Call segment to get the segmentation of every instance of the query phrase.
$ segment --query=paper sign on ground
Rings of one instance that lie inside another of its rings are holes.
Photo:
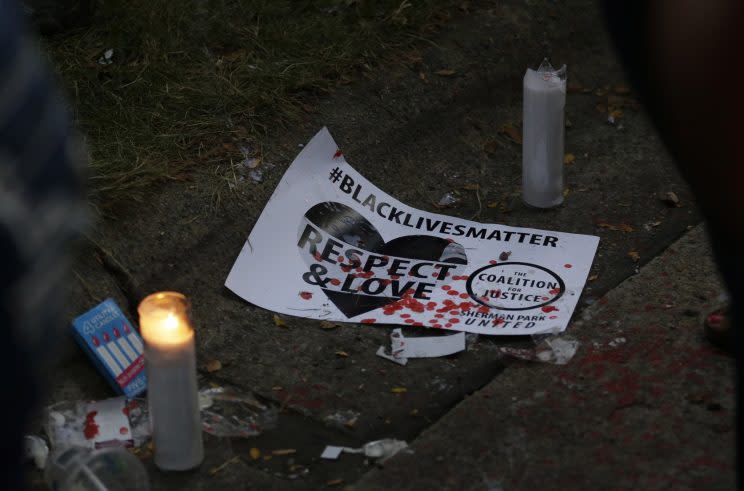
[[[353,169],[348,163],[325,127],[311,140],[288,169],[259,218],[226,280],[226,286],[249,302],[280,313],[332,321],[412,325],[496,335],[518,335],[565,330],[585,283],[599,240],[593,236],[480,223],[415,209],[389,196]]]

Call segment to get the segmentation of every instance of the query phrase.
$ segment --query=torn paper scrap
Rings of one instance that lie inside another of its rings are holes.
[[[326,446],[320,457],[324,459],[328,459],[333,460],[337,459],[344,450],[344,447],[334,446]]]
[[[47,407],[47,419],[45,429],[52,448],[57,449],[69,446],[77,446],[89,448],[99,448],[116,445],[129,447],[134,445],[132,430],[129,418],[127,400],[123,396],[99,401],[63,401]]]
[[[125,409],[127,400],[123,397],[117,397],[89,403],[86,410],[85,423],[83,431],[86,438],[91,440],[96,448],[115,445],[133,446],[131,427],[129,419]]]
[[[495,335],[527,335],[552,329],[562,331],[566,328],[586,282],[599,240],[594,236],[477,222],[416,209],[383,192],[351,166],[325,127],[302,150],[281,179],[249,235],[226,280],[226,286],[242,298],[255,305],[280,313],[334,322],[408,325]]]
[[[24,458],[27,460],[33,460],[36,467],[41,470],[45,469],[49,453],[49,448],[45,441],[40,437],[33,435],[26,435],[24,438]]]
[[[527,361],[535,361],[559,365],[567,364],[575,355],[580,345],[579,341],[567,336],[552,336],[541,339],[533,348],[523,348],[499,347],[500,354]]]
[[[400,440],[388,438],[369,442],[359,448],[355,448],[335,446],[326,446],[320,457],[331,460],[337,459],[341,453],[359,454],[363,454],[367,457],[377,459],[380,464],[403,450],[408,448],[407,442]]]
[[[567,364],[573,357],[578,350],[579,342],[576,340],[568,338],[556,337],[544,340],[541,344],[536,347],[537,357],[540,361],[560,365]]]
[[[363,446],[363,452],[367,457],[379,459],[378,462],[382,463],[408,447],[407,442],[401,440],[391,439],[384,439],[376,441],[370,442]]]
[[[404,366],[408,363],[408,359],[403,357],[397,356],[392,355],[387,352],[384,346],[380,346],[375,354],[378,356],[389,360],[400,365]]]
[[[409,358],[418,358],[441,357],[464,351],[466,347],[466,340],[464,332],[459,332],[455,334],[444,336],[416,337],[405,337],[399,327],[392,331],[390,336],[391,342],[391,348],[389,354],[382,345],[376,353],[377,355],[402,365],[406,364]]]

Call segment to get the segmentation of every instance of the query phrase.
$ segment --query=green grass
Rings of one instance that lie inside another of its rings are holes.
[[[78,125],[86,137],[90,158],[90,201],[96,206],[108,211],[123,199],[140,199],[154,184],[170,179],[183,179],[194,166],[207,166],[231,158],[242,158],[235,142],[253,143],[267,137],[269,131],[302,116],[314,96],[352,79],[359,70],[369,69],[380,56],[410,45],[446,17],[446,10],[460,3],[452,0],[338,0],[313,1],[281,0],[102,0],[89,28],[48,39],[45,46],[73,104]],[[114,48],[113,63],[105,66],[96,62],[106,48]]]

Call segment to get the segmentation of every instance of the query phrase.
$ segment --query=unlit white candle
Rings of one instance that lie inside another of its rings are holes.
[[[203,446],[198,401],[194,334],[188,314],[188,302],[183,295],[173,292],[161,292],[150,295],[141,302],[139,309],[141,333],[145,344],[145,358],[148,386],[148,401],[153,443],[155,448],[154,461],[161,470],[187,470],[197,466],[203,461]]]
[[[555,71],[546,59],[538,70],[528,69],[524,77],[523,86],[523,161],[522,197],[525,203],[533,207],[548,208],[560,205],[563,200],[564,115],[566,92],[566,65]]]

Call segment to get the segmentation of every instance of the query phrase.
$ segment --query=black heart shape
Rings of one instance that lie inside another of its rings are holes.
[[[399,257],[409,259],[441,262],[462,265],[467,264],[467,258],[463,246],[456,242],[439,237],[426,235],[413,235],[401,236],[386,242],[379,233],[375,226],[363,216],[348,206],[337,202],[324,202],[314,206],[305,213],[305,218],[336,239],[357,248],[363,249],[372,253]],[[397,297],[377,297],[336,291],[322,288],[328,299],[348,318],[368,312],[399,300]]]

